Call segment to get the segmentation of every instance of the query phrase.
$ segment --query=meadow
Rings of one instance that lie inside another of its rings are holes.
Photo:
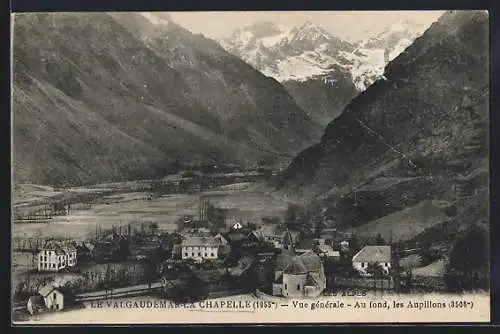
[[[12,236],[28,238],[33,237],[45,238],[54,237],[64,237],[79,240],[85,239],[94,234],[97,228],[108,229],[113,226],[124,226],[132,222],[156,222],[162,231],[173,232],[176,228],[175,222],[180,218],[190,215],[198,216],[200,196],[208,200],[214,205],[228,210],[230,214],[242,219],[257,222],[263,217],[274,216],[281,217],[286,209],[287,205],[286,201],[275,197],[259,184],[250,185],[246,183],[245,187],[225,187],[197,194],[172,194],[148,199],[150,193],[142,192],[122,192],[102,198],[89,209],[72,211],[67,215],[53,217],[50,223],[21,223],[12,225]]]

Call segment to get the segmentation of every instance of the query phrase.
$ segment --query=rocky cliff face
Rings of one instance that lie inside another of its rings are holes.
[[[237,30],[228,38],[220,41],[224,48],[247,62],[266,75],[272,77],[281,82],[304,110],[319,124],[324,127],[332,119],[338,116],[350,100],[382,76],[385,65],[411,44],[416,37],[420,36],[427,27],[410,21],[404,21],[390,26],[375,37],[353,43],[341,40],[315,24],[308,22],[296,28],[288,29],[269,22],[256,23],[245,28]]]
[[[350,102],[340,116],[328,125],[320,142],[299,154],[279,179],[277,184],[288,192],[310,203],[323,215],[331,215],[344,225],[360,225],[427,200],[441,200],[458,209],[462,221],[475,216],[474,221],[487,221],[487,209],[480,203],[486,203],[488,198],[488,104],[489,94],[488,63],[488,13],[464,11],[446,13],[409,47],[385,67],[384,79],[379,80]]]
[[[17,14],[14,21],[13,80],[13,163],[16,182],[49,183],[88,183],[158,176],[166,172],[172,163],[221,163],[251,164],[264,161],[271,163],[285,159],[315,138],[315,128],[309,118],[278,82],[263,75],[239,59],[226,52],[215,42],[190,33],[168,20],[156,26],[137,13],[111,15],[102,13]]]

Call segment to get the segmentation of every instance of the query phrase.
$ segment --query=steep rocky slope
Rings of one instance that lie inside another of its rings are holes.
[[[458,11],[446,13],[409,47],[385,67],[384,79],[378,81],[348,104],[342,114],[328,125],[320,143],[301,152],[277,180],[278,187],[305,202],[320,216],[329,216],[342,227],[359,226],[369,222],[372,230],[377,219],[428,200],[437,200],[445,204],[443,208],[450,220],[462,226],[474,222],[488,223],[488,101],[489,97],[488,18],[485,12]],[[397,230],[397,223],[391,227]]]
[[[193,163],[227,163],[250,164],[262,161],[273,162],[282,160],[308,143],[314,136],[314,129],[310,120],[278,82],[264,76],[240,60],[224,51],[215,42],[191,34],[177,26],[156,36],[157,31],[151,23],[140,21],[140,14],[130,13],[126,19],[142,29],[149,29],[151,38],[173,40],[163,49],[155,49],[106,13],[34,13],[16,15],[14,22],[13,79],[13,163],[15,181],[47,184],[66,183],[76,184],[158,176],[167,172],[172,162]]]

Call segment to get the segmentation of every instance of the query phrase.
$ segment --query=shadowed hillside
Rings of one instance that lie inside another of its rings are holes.
[[[223,163],[251,164],[259,161],[280,162],[310,143],[315,131],[309,119],[279,83],[264,76],[240,60],[228,54],[212,41],[192,34],[176,25],[159,37],[151,23],[142,21],[139,14],[130,13],[127,20],[140,22],[150,29],[152,38],[170,38],[171,43],[163,49],[153,48],[106,13],[17,14],[14,23],[13,78],[13,163],[16,182],[51,184],[69,183],[78,184],[160,176],[168,172],[172,163]]]
[[[485,204],[488,200],[488,102],[489,97],[488,54],[488,17],[486,12],[460,11],[446,13],[398,57],[389,63],[385,70],[385,78],[375,83],[349,103],[341,115],[328,125],[320,142],[299,154],[284,173],[276,180],[277,186],[290,195],[308,203],[312,210],[323,216],[329,216],[342,227],[369,225],[359,228],[378,233],[377,226],[383,226],[385,234],[398,229],[398,224],[421,221],[430,222],[427,218],[419,214],[422,210],[403,211],[409,207],[413,207],[425,200],[438,200],[447,203],[445,212],[449,218],[463,226],[473,223],[488,223],[488,212]],[[405,211],[414,215],[405,222]],[[399,215],[387,216],[400,211]]]

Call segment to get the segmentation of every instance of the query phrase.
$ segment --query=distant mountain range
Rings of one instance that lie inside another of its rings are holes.
[[[220,41],[224,48],[247,62],[266,75],[274,78],[284,85],[302,108],[308,112],[310,116],[323,126],[336,117],[350,100],[382,76],[386,64],[397,56],[419,36],[423,33],[427,26],[410,21],[404,21],[392,25],[376,36],[363,41],[352,43],[333,36],[324,29],[310,22],[298,27],[287,29],[271,22],[261,22],[235,31],[230,37]]]
[[[489,103],[489,78],[488,13],[481,11],[447,12],[422,35],[386,66],[383,78],[374,83],[350,102],[339,116],[327,126],[321,141],[300,153],[276,182],[277,187],[293,198],[308,204],[310,211],[323,218],[328,218],[345,228],[365,229],[371,233],[385,231],[385,238],[418,238],[434,228],[430,241],[449,243],[453,238],[451,226],[440,223],[454,224],[459,230],[473,223],[482,223],[486,230],[488,225],[489,147],[488,141]],[[438,210],[446,211],[446,219],[440,213],[430,217],[421,215]]]
[[[29,13],[16,15],[14,21],[13,66],[13,164],[15,181],[45,184],[78,184],[161,176],[177,163],[194,164],[230,163],[248,166],[260,163],[270,164],[286,161],[319,138],[318,128],[279,82],[262,74],[237,57],[225,51],[217,42],[189,32],[165,17],[155,23],[138,13]]]

